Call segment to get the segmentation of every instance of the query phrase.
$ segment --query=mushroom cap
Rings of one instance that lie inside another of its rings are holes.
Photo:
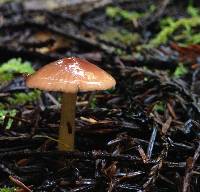
[[[115,79],[110,75],[106,72],[93,64],[85,60],[79,58],[72,57],[68,58],[64,58],[51,63],[41,68],[33,74],[28,76],[26,80],[26,85],[30,88],[37,88],[42,90],[53,91],[58,91],[70,93],[75,93],[79,91],[84,91],[105,90],[114,87],[116,83]]]

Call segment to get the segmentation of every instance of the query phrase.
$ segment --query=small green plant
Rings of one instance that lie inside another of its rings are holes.
[[[6,117],[7,116],[14,117],[16,115],[17,111],[15,109],[5,110],[7,109],[2,110],[4,109],[0,110],[0,124],[3,124]],[[10,119],[10,117],[6,125],[5,126],[6,129],[10,129],[12,125],[13,121],[13,119]]]
[[[182,64],[179,64],[176,68],[175,72],[174,72],[173,76],[177,78],[181,77],[188,73],[188,69]]]
[[[6,116],[13,117],[17,114],[17,110],[12,107],[9,106],[12,105],[23,105],[28,102],[34,101],[34,100],[38,99],[39,95],[40,95],[40,91],[32,91],[28,93],[15,93],[13,94],[9,97],[5,98],[6,102],[7,100],[6,104],[0,103],[0,123],[1,125],[4,123]],[[0,66],[0,83],[4,82],[5,81],[9,81],[13,79],[15,74],[26,74],[26,73],[30,74],[34,72],[34,70],[29,62],[24,62],[20,59],[22,58],[13,58],[4,63]],[[12,117],[11,119],[10,117],[6,123],[5,128],[8,129],[12,126],[13,121]]]
[[[191,18],[182,18],[178,20],[175,20],[171,18],[166,18],[162,23],[166,25],[164,26],[162,26],[162,30],[157,34],[155,38],[154,38],[149,42],[149,46],[151,47],[155,47],[160,45],[161,44],[165,44],[168,40],[170,36],[172,36],[173,33],[182,27],[189,32],[190,30],[191,32],[192,27],[195,27],[200,25],[200,17],[193,17]]]
[[[31,102],[37,100],[39,97],[41,92],[38,90],[34,90],[36,91],[31,91],[27,93],[16,93],[10,97],[8,99],[9,103],[13,105],[23,105],[27,103],[27,102]]]
[[[154,38],[150,40],[148,44],[143,46],[139,46],[138,48],[151,48],[156,47],[162,44],[166,44],[169,39],[175,40],[174,41],[182,43],[183,45],[200,43],[200,36],[197,30],[196,31],[196,27],[200,26],[200,9],[193,6],[192,0],[191,2],[190,0],[187,10],[189,17],[185,18],[174,19],[170,17],[167,17],[161,20],[160,23],[161,30],[158,33]]]
[[[143,15],[144,17],[144,13],[140,13],[133,11],[132,12],[122,9],[118,7],[107,7],[106,10],[106,15],[112,18],[120,17],[121,18],[125,20],[130,21],[136,20],[142,17]]]
[[[15,188],[11,188],[5,187],[4,188],[0,188],[0,192],[15,192],[16,191]]]
[[[159,112],[163,113],[161,112],[164,112],[165,108],[165,106],[164,102],[160,101],[154,105],[153,110],[154,111]]]
[[[97,104],[97,100],[95,96],[93,97],[91,98],[93,99],[91,99],[89,104],[92,109],[95,109]]]
[[[2,81],[6,81],[13,80],[11,79],[15,76],[13,75],[19,73],[22,74],[26,74],[26,73],[30,74],[34,72],[34,70],[29,62],[25,61],[27,62],[22,62],[21,58],[14,58],[12,59],[11,59],[4,63],[0,66],[0,82]]]
[[[110,6],[106,8],[106,15],[109,17],[114,18],[112,19],[120,18],[126,21],[132,21],[136,20],[135,21],[145,16],[146,16],[151,13],[155,10],[155,6],[153,5],[152,5],[147,12],[143,13],[141,13],[134,11],[128,11],[123,9],[119,7],[116,7]]]
[[[188,38],[187,43],[188,44],[199,44],[200,42],[200,34],[193,34]]]
[[[193,6],[193,1],[191,0],[189,2],[189,4],[187,8],[187,12],[190,16],[195,17],[199,16],[200,14],[200,10],[197,8]]]
[[[11,105],[23,105],[29,102],[32,102],[38,99],[40,95],[41,92],[39,90],[35,90],[28,93],[16,93],[6,99],[8,104]],[[17,110],[15,109],[8,109],[8,106],[5,105],[1,103],[0,106],[0,122],[1,126],[3,124],[6,117],[6,116],[13,117],[17,114]],[[13,119],[11,118],[10,117],[6,125],[5,126],[6,129],[10,129],[11,125],[12,127]]]
[[[109,28],[109,29],[104,32],[104,33],[99,35],[99,38],[105,41],[117,43],[116,42],[119,44],[123,44],[127,46],[133,45],[137,43],[141,39],[139,34],[137,33],[132,33],[125,29],[121,29],[121,30],[114,28]]]

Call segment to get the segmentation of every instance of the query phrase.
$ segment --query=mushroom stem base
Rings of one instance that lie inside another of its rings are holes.
[[[61,151],[65,150],[66,151],[70,151],[74,150],[74,144],[75,126],[75,113],[76,101],[77,95],[73,93],[63,93],[61,111],[61,122],[59,130],[59,140],[58,149]]]

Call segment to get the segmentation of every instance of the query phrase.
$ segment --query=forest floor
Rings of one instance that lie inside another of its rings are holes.
[[[119,191],[190,192],[198,192],[200,188],[200,81],[200,12],[199,3],[194,2],[165,0],[161,1],[151,0],[107,0],[45,1],[30,0],[28,1],[10,1],[0,2],[0,172],[0,192],[24,191],[45,192],[77,192],[102,191],[115,192]],[[76,108],[76,126],[75,151],[58,151],[58,130],[60,122],[60,93],[40,91],[26,88],[24,76],[57,59],[72,56],[84,58],[104,69],[116,79],[117,84],[115,89],[97,92],[79,93]]]

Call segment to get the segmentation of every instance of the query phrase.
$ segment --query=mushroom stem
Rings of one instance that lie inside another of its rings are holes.
[[[61,122],[59,130],[59,141],[58,148],[60,151],[63,150],[67,151],[66,150],[70,151],[74,149],[74,143],[75,125],[75,111],[77,94],[75,93],[63,93],[61,111]]]

